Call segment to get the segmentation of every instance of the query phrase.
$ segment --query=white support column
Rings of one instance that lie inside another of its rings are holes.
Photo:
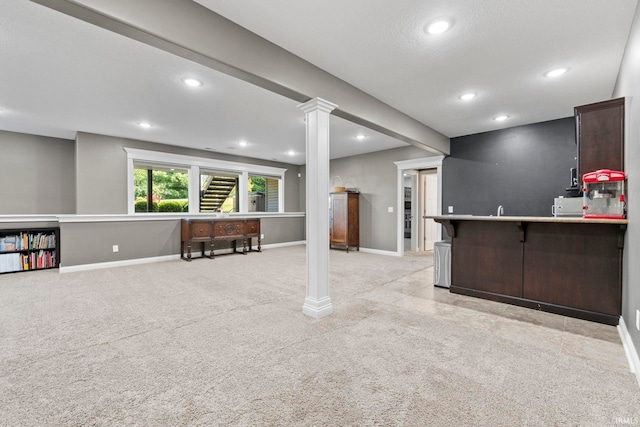
[[[329,315],[334,311],[329,291],[329,147],[330,112],[338,106],[318,97],[298,106],[306,113],[306,220],[307,264],[307,293],[302,310],[304,314],[316,318],[321,318]]]

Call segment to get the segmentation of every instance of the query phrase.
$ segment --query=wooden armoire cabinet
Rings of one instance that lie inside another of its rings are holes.
[[[578,179],[581,186],[583,174],[602,169],[624,171],[624,112],[625,98],[618,98],[601,102],[575,107],[576,129],[578,156]]]
[[[330,247],[338,247],[346,249],[348,253],[350,247],[356,247],[359,251],[359,193],[350,191],[346,192],[334,192],[330,193],[330,219],[329,223],[330,229]]]

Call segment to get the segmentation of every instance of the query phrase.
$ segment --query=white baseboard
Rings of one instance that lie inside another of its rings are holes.
[[[176,260],[181,258],[179,254],[154,257],[133,259],[98,263],[85,264],[69,266],[59,266],[59,272],[62,273],[84,271],[98,269],[117,267],[127,266]],[[273,243],[275,244],[262,245],[261,249],[266,249],[290,246],[303,245],[307,243],[304,241],[293,241],[295,242]],[[214,254],[227,254],[232,252],[232,248],[227,248],[223,249],[217,249]],[[202,256],[202,251],[192,251],[193,258]],[[253,245],[252,248],[257,250],[257,245]],[[211,251],[205,251],[205,254],[209,255]]]
[[[180,259],[180,254],[171,255],[145,258],[106,262],[68,266],[59,266],[59,272],[62,273],[84,271],[98,269],[117,267],[160,262]]]
[[[622,316],[621,315],[619,324],[617,327],[629,364],[631,372],[635,374],[640,387],[640,359],[634,345],[626,325]]]
[[[262,249],[269,249],[273,248],[284,247],[302,245],[306,245],[306,241],[302,240],[304,241],[295,241],[289,242],[277,243],[262,245]],[[255,244],[253,247],[255,248]]]
[[[361,247],[360,250],[362,252],[375,254],[389,256],[400,257],[400,253],[393,251],[387,251],[374,249],[366,248]]]

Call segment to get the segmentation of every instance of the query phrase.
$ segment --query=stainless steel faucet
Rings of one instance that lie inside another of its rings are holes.
[[[504,209],[502,205],[499,205],[497,209],[497,216],[502,216],[504,213]]]

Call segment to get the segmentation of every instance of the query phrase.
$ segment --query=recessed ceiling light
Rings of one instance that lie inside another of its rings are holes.
[[[151,123],[145,122],[139,122],[138,125],[139,127],[147,129],[152,127],[153,125]]]
[[[295,151],[291,150],[290,150],[286,153],[290,156],[294,156],[296,153]]]
[[[499,122],[507,120],[510,116],[506,115],[502,115],[494,117],[494,120]]]
[[[243,140],[239,142],[238,145],[242,147],[245,147],[249,144],[245,141]]]
[[[183,78],[182,81],[185,84],[191,87],[198,87],[203,85],[203,83],[201,81],[194,78]]]
[[[568,68],[557,68],[559,69],[554,69],[549,71],[543,74],[547,77],[557,77],[567,72],[568,70]]]
[[[427,33],[433,35],[440,34],[446,31],[451,27],[451,23],[450,21],[441,19],[433,22],[427,25],[426,30]]]
[[[469,92],[471,93],[466,93],[459,96],[459,99],[466,101],[475,98],[477,95],[477,93],[475,93]]]
[[[366,135],[360,134],[356,136],[356,139],[361,140],[363,140],[367,137],[365,136]]]

